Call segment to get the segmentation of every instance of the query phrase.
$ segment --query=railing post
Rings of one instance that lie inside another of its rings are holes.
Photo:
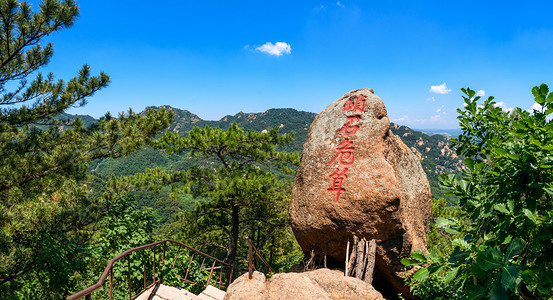
[[[247,236],[246,239],[248,242],[248,263],[249,273],[248,278],[251,279],[252,279],[253,270],[253,266],[252,249],[252,245]]]
[[[202,263],[200,267],[200,272],[203,271],[203,267],[205,263],[206,258],[204,257],[202,261]]]
[[[112,294],[113,288],[113,265],[110,269],[110,282],[109,295],[109,299],[112,300],[113,296]]]
[[[221,289],[222,282],[222,278],[223,270],[224,268],[222,264],[221,266],[219,279],[219,283],[218,288]]]
[[[166,241],[165,243],[164,241],[163,246],[162,260],[161,269],[160,282],[163,283],[163,278],[164,266],[164,262],[166,250]]]
[[[130,253],[127,257],[128,269],[128,278],[129,294],[129,300],[132,300],[132,296],[131,281],[131,277],[130,260]]]
[[[200,272],[204,271],[203,270],[203,269],[205,262],[206,258],[205,256],[200,267]]]
[[[156,245],[154,245],[153,248],[153,283],[157,282],[156,281],[155,267],[156,265]]]
[[[267,272],[274,272],[268,262],[260,255],[258,250],[257,249],[251,242],[247,236],[245,238],[248,244],[248,249],[249,279],[253,278],[252,277],[253,269],[257,270],[253,264],[253,255],[252,250],[255,250],[256,254],[256,257],[260,259],[265,265],[267,268]]]
[[[207,287],[209,284],[212,276],[216,261],[214,260],[212,265],[211,268],[207,283],[205,287]]]
[[[181,246],[179,243],[179,247],[177,253],[175,257],[174,262],[172,266],[172,268],[174,268],[178,257],[180,252]]]
[[[195,253],[193,253],[190,260],[187,270],[187,271],[184,278],[186,280],[193,260]]]
[[[145,249],[142,250],[143,254],[143,279],[144,283],[143,285],[144,287],[142,288],[146,289],[146,267],[145,260],[146,262],[145,253]]]
[[[232,283],[234,272],[234,266],[230,266],[231,269],[230,272],[228,285],[230,285]]]

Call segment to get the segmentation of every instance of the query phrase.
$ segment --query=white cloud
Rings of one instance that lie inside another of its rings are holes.
[[[339,1],[335,4],[340,7],[344,7],[346,6]]]
[[[406,120],[407,123],[417,125],[426,125],[431,124],[442,123],[447,120],[442,118],[442,115],[438,114],[433,116],[432,117],[431,115],[429,119],[420,119],[410,120]]]
[[[533,110],[542,111],[543,107],[539,104],[536,102],[534,102],[531,108],[532,109],[528,111],[531,112],[533,112]]]
[[[474,97],[470,98],[470,100],[474,100],[475,98],[479,96],[481,97],[485,96],[485,92],[484,90],[481,90],[477,91]],[[465,104],[464,106],[466,106]]]
[[[394,122],[403,122],[408,121],[409,117],[406,115],[403,116],[403,117],[391,120]]]
[[[440,94],[446,94],[452,91],[452,90],[447,88],[446,85],[446,83],[444,83],[441,85],[431,86],[430,91],[430,92]]]
[[[436,109],[436,113],[438,113],[442,111],[444,107],[444,105],[440,106],[442,107]]]
[[[433,102],[434,100],[435,102],[435,97],[430,97],[432,98],[428,98],[425,100]]]
[[[496,107],[500,107],[505,112],[509,112],[513,111],[513,108],[509,107],[507,107],[505,103],[502,101],[498,102],[493,105]]]
[[[438,121],[440,119],[441,115],[438,114],[438,115],[431,116],[430,119],[431,122]]]
[[[532,114],[536,111],[542,112],[543,108],[541,105],[535,102],[532,105],[531,109],[527,110],[529,112]],[[549,121],[551,121],[553,118],[553,114],[550,114],[546,116],[546,120]]]
[[[288,44],[284,42],[277,42],[274,44],[270,42],[268,42],[263,45],[256,48],[258,51],[266,53],[270,55],[278,56],[282,56],[284,54],[290,54],[291,52],[291,46]]]

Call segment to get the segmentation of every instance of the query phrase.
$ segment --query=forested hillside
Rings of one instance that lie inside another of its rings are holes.
[[[206,126],[228,129],[233,122],[246,130],[261,131],[279,127],[279,133],[286,133],[295,132],[295,139],[289,144],[285,146],[283,150],[301,152],[304,143],[310,126],[317,114],[293,109],[272,109],[259,113],[245,113],[241,112],[233,116],[228,115],[217,121],[210,121],[204,120],[189,111],[173,108],[175,118],[167,130],[185,135],[195,126],[202,128]],[[392,124],[391,129],[413,152],[419,158],[428,178],[435,198],[447,198],[449,206],[454,204],[454,198],[446,195],[444,190],[438,186],[438,176],[442,173],[456,172],[464,166],[462,161],[451,147],[450,139],[443,135],[434,135],[430,136],[402,125]],[[184,154],[169,156],[160,151],[147,148],[122,158],[103,160],[91,165],[95,172],[104,175],[129,175],[144,171],[147,168],[159,167],[163,169],[171,169],[176,170],[185,169],[196,161]]]
[[[455,205],[456,198],[445,194],[446,190],[439,186],[439,175],[443,173],[455,173],[461,170],[464,166],[463,160],[456,154],[455,150],[451,148],[452,144],[447,136],[437,134],[430,136],[419,131],[413,130],[408,127],[395,124],[392,124],[391,128],[395,135],[401,138],[403,142],[407,145],[420,160],[423,168],[428,178],[432,191],[432,195],[434,199],[442,198],[446,199],[449,206]]]
[[[228,129],[232,123],[237,123],[238,126],[248,130],[258,131],[267,130],[276,127],[280,128],[279,133],[286,133],[295,132],[295,139],[289,145],[285,146],[284,150],[291,151],[300,151],[307,136],[308,130],[316,115],[315,113],[306,112],[288,108],[284,109],[270,109],[264,112],[258,113],[246,113],[240,112],[234,116],[228,115],[217,121],[209,121],[203,120],[196,115],[186,110],[172,108],[175,113],[175,118],[168,130],[176,132],[184,135],[195,126],[202,128],[206,126],[215,127],[219,127],[222,129]]]

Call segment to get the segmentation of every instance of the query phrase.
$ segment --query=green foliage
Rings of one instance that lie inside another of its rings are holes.
[[[427,248],[434,250],[436,255],[440,257],[447,257],[453,252],[454,246],[451,241],[459,237],[458,232],[452,231],[453,228],[446,226],[444,229],[444,224],[449,224],[449,218],[458,218],[461,212],[461,210],[457,207],[447,206],[447,201],[441,197],[440,199],[432,198],[432,215],[434,221],[431,226],[430,231],[427,235]],[[466,226],[469,224],[464,224],[461,226]]]
[[[22,274],[16,279],[1,287],[0,295],[10,299],[54,299],[58,298],[62,295],[67,295],[71,286],[78,283],[69,276],[76,270],[82,270],[85,263],[81,254],[87,251],[81,240],[75,239],[79,237],[69,238],[61,231],[55,232],[43,230],[39,232],[35,232],[32,238],[36,239],[36,244],[34,244],[35,259],[34,263],[38,266],[48,266],[48,268],[35,268],[30,270],[26,273]]]
[[[90,242],[81,254],[82,262],[86,267],[74,274],[66,288],[74,293],[90,286],[96,283],[110,260],[127,250],[163,239],[154,235],[153,231],[158,221],[150,207],[139,208],[137,200],[132,196],[121,194],[115,194],[110,197],[110,201],[104,206],[105,215],[101,220],[94,224],[94,235]],[[142,290],[144,282],[144,269],[146,269],[146,284],[153,282],[153,264],[155,251],[156,271],[156,279],[163,275],[165,284],[185,288],[190,291],[194,291],[194,286],[181,280],[187,270],[192,255],[185,247],[179,250],[178,246],[168,243],[166,247],[166,253],[163,257],[163,244],[157,245],[155,250],[151,248],[145,251],[134,252],[118,261],[113,265],[114,299],[120,299],[127,298],[129,289],[129,275],[133,296]],[[205,284],[207,280],[209,272],[204,269],[200,270],[203,257],[197,257],[191,263],[191,268],[188,274],[188,279]],[[93,293],[93,298],[104,299],[108,298],[109,288],[106,282],[102,288]],[[30,290],[26,298],[33,297],[34,291]],[[173,269],[172,264],[178,252],[178,258]],[[161,264],[163,258],[165,258],[165,264]],[[209,265],[213,262],[208,260]]]
[[[461,236],[451,242],[455,249],[448,259],[431,254],[424,257],[411,257],[419,262],[429,264],[415,273],[411,280],[415,294],[427,295],[425,289],[429,288],[444,298],[451,296],[450,292],[455,290],[455,297],[505,299],[512,297],[547,299],[553,297],[553,200],[553,124],[549,117],[553,110],[553,93],[549,93],[547,85],[532,88],[535,101],[543,107],[532,112],[524,111],[518,108],[511,112],[503,112],[490,97],[480,106],[473,90],[464,89],[465,110],[458,110],[460,123],[464,133],[454,142],[458,147],[457,152],[465,157],[465,163],[468,168],[464,177],[456,175],[442,175],[442,184],[460,198],[460,205],[463,211],[460,217],[466,217],[471,223],[464,227],[460,218],[439,219],[436,225]],[[410,265],[414,261],[404,261]],[[447,289],[441,288],[446,283]]]
[[[289,194],[291,189],[291,181],[287,179],[279,179],[275,173],[284,174],[294,173],[292,167],[299,165],[299,154],[279,151],[276,146],[283,146],[292,140],[293,134],[278,134],[278,127],[265,132],[245,131],[234,124],[226,130],[215,127],[193,128],[186,138],[174,132],[168,132],[153,144],[170,154],[185,152],[191,157],[203,158],[204,162],[185,170],[169,171],[158,169],[147,169],[145,173],[129,177],[128,181],[135,185],[141,186],[170,185],[175,192],[183,192],[208,199],[204,202],[198,202],[193,210],[183,213],[179,220],[182,230],[181,239],[236,266],[245,265],[245,251],[247,247],[243,238],[247,234],[262,253],[277,268],[289,266],[292,262],[282,254],[297,254],[289,228],[288,215]]]
[[[114,195],[104,205],[104,217],[93,225],[93,235],[81,256],[86,269],[75,273],[72,278],[73,282],[71,294],[95,284],[110,260],[124,251],[139,246],[153,242],[154,238],[152,233],[156,220],[150,208],[138,209],[136,199],[125,195]],[[137,254],[132,261],[132,278],[135,288],[142,286],[143,274],[143,265]],[[114,279],[118,284],[127,283],[127,264],[126,260],[115,265],[114,272]],[[94,295],[100,298],[107,298],[107,288]],[[119,291],[124,289],[115,289]]]
[[[91,243],[92,254],[90,258],[97,261],[88,265],[101,266],[106,258],[112,258],[119,254],[125,250],[153,242],[152,232],[156,221],[151,208],[138,209],[136,200],[129,196],[117,195],[105,205],[106,215],[99,221],[95,225],[96,232]],[[95,274],[101,274],[103,269]]]
[[[135,151],[147,143],[153,136],[170,123],[172,114],[166,110],[150,111],[138,116],[131,111],[116,118],[107,115],[96,124],[86,128],[80,119],[64,122],[54,119],[70,107],[83,106],[88,98],[109,84],[109,77],[103,73],[93,77],[88,66],[83,66],[76,76],[68,81],[56,80],[53,74],[44,75],[38,71],[47,64],[53,54],[53,45],[40,45],[40,40],[52,33],[71,26],[78,13],[78,6],[72,1],[44,0],[35,14],[28,3],[11,0],[2,0],[0,4],[0,92],[0,105],[4,106],[0,111],[0,298],[15,297],[27,297],[25,291],[41,290],[42,296],[35,294],[31,297],[48,298],[57,298],[67,293],[71,274],[83,266],[78,254],[82,252],[88,236],[81,230],[103,215],[102,203],[96,202],[99,198],[89,198],[87,183],[87,162],[108,157],[119,157]]]

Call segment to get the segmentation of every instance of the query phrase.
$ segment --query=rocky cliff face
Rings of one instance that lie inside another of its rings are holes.
[[[399,291],[408,292],[404,287],[400,258],[409,256],[413,250],[426,251],[426,234],[430,221],[431,196],[428,181],[418,159],[392,132],[384,103],[367,88],[350,92],[330,105],[318,115],[311,126],[303,150],[301,163],[294,182],[290,207],[291,223],[295,235],[307,258],[313,253],[320,258],[326,254],[330,261],[343,265],[347,242],[354,235],[360,238],[377,240],[376,276],[384,277]]]

